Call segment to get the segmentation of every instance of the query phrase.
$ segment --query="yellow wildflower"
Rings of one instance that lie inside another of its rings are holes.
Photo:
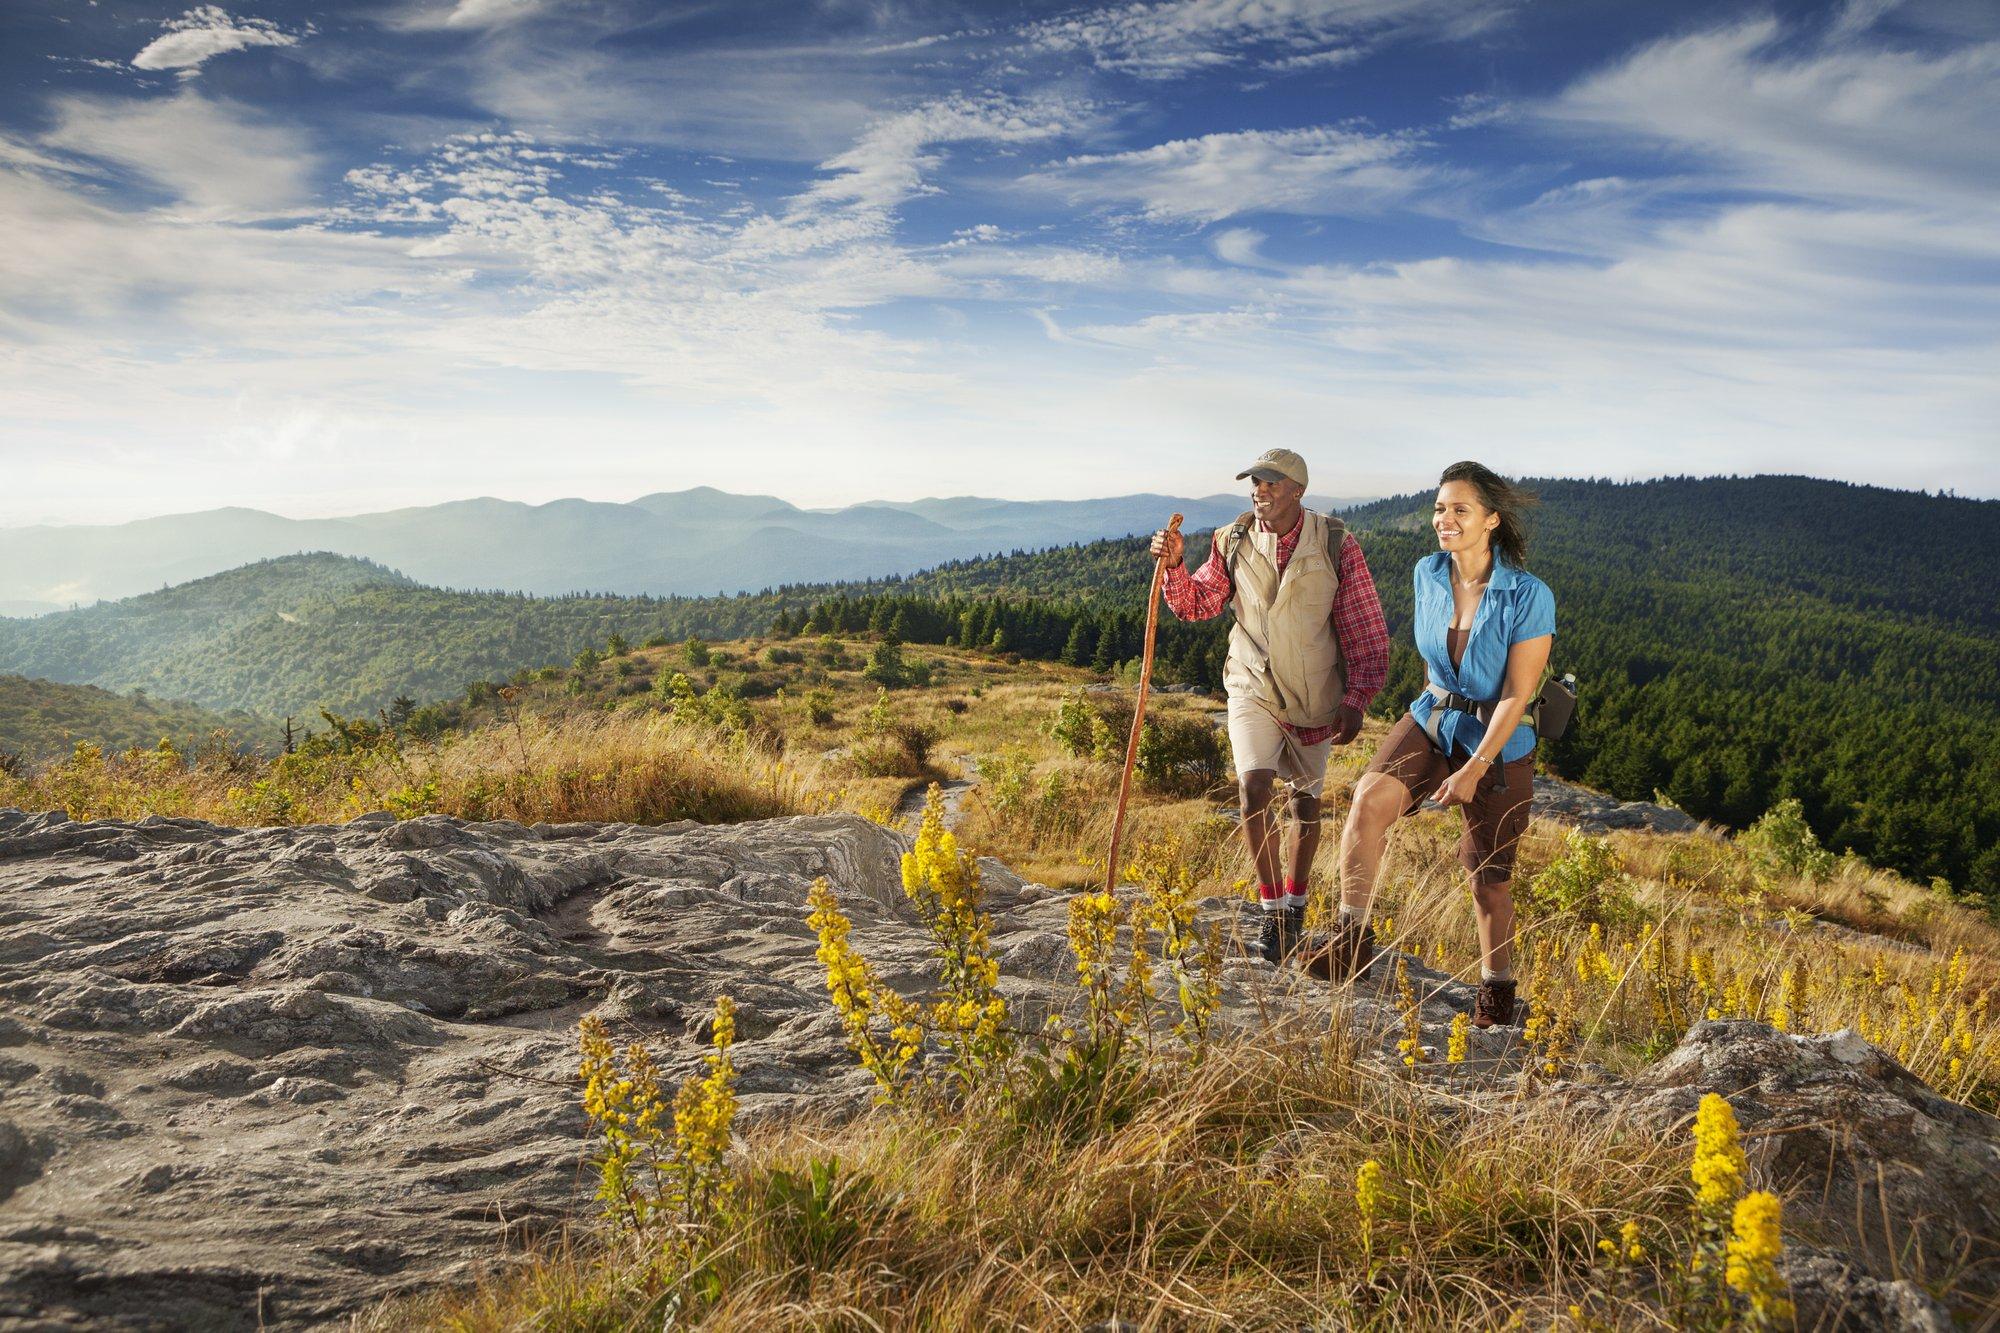
[[[1737,1121],[1731,1104],[1717,1093],[1703,1095],[1698,1108],[1695,1127],[1695,1148],[1691,1174],[1697,1190],[1697,1204],[1702,1211],[1717,1214],[1731,1206],[1742,1193],[1747,1167],[1739,1142]]]
[[[1742,1197],[1735,1205],[1725,1259],[1725,1280],[1728,1286],[1746,1297],[1759,1324],[1790,1322],[1793,1312],[1791,1302],[1785,1298],[1785,1284],[1776,1264],[1782,1252],[1781,1203],[1774,1194],[1758,1190]]]
[[[1363,1162],[1357,1171],[1355,1181],[1355,1197],[1358,1210],[1365,1226],[1369,1225],[1378,1216],[1383,1193],[1382,1186],[1383,1169],[1378,1160],[1370,1159]]]

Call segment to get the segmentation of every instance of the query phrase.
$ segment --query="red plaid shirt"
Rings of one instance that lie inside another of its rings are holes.
[[[1347,532],[1338,553],[1338,589],[1329,613],[1348,670],[1343,704],[1364,711],[1386,682],[1389,660],[1389,637],[1383,612],[1359,542]],[[1183,564],[1167,570],[1162,593],[1169,608],[1182,620],[1205,620],[1219,615],[1234,598],[1233,582],[1217,541],[1205,565],[1191,575]],[[1276,543],[1276,562],[1281,575],[1297,544],[1303,525],[1303,513],[1298,523]],[[1304,745],[1318,744],[1333,734],[1334,726],[1308,728],[1280,723]]]

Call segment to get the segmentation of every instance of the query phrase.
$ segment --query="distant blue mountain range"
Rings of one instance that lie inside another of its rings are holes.
[[[625,504],[563,499],[539,505],[483,498],[341,518],[300,520],[243,508],[226,508],[106,526],[41,526],[0,530],[0,615],[33,615],[67,606],[128,597],[266,559],[308,550],[337,552],[389,565],[421,583],[450,588],[500,589],[550,595],[579,591],[699,595],[751,591],[787,583],[846,581],[906,574],[948,560],[1128,535],[1161,527],[1172,512],[1182,511],[1191,533],[1224,523],[1248,506],[1244,497],[1220,495],[1192,499],[1146,494],[1082,500],[1015,501],[962,497],[867,502],[839,509],[803,509],[772,496],[736,495],[706,487],[647,495]],[[1361,498],[1314,497],[1308,503],[1323,510],[1362,502]]]

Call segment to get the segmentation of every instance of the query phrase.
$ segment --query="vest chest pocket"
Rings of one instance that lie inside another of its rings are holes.
[[[1323,552],[1316,551],[1309,554],[1296,554],[1288,563],[1280,584],[1280,595],[1287,599],[1302,596],[1313,596],[1330,601],[1334,582],[1334,572]]]

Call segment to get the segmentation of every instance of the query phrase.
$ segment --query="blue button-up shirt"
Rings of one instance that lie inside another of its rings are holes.
[[[1496,552],[1487,588],[1480,599],[1460,666],[1453,668],[1446,635],[1455,613],[1452,585],[1453,567],[1449,553],[1439,551],[1418,561],[1414,570],[1414,642],[1425,663],[1429,682],[1473,701],[1498,699],[1503,686],[1509,648],[1516,643],[1556,632],[1553,591],[1535,575],[1505,562]],[[1471,754],[1484,738],[1485,724],[1470,713],[1445,709],[1440,718],[1439,737],[1450,754]],[[1537,743],[1533,729],[1518,724],[1499,754],[1502,763],[1527,755]],[[1439,703],[1427,690],[1410,704],[1410,713],[1423,726]]]

